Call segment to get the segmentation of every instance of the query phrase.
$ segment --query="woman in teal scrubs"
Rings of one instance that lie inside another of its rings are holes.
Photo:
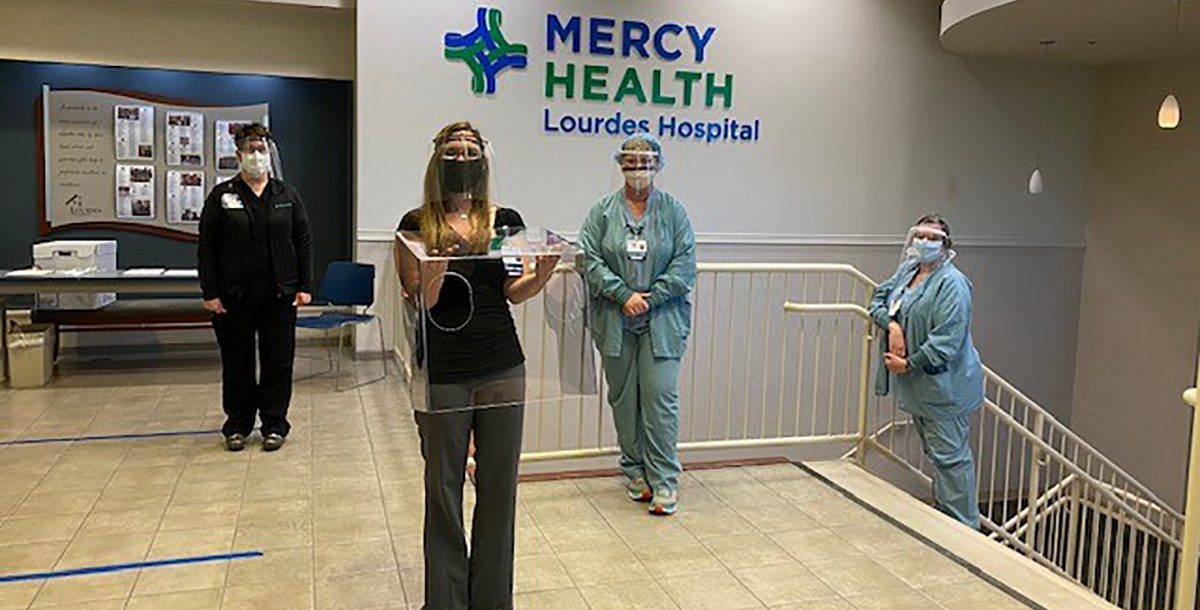
[[[624,187],[600,199],[592,207],[581,230],[587,280],[591,290],[593,336],[601,355],[621,451],[620,464],[630,498],[639,502],[649,502],[651,514],[668,515],[676,513],[678,480],[681,468],[676,446],[679,426],[678,375],[691,323],[691,296],[696,274],[695,237],[683,203],[654,187],[654,177],[664,166],[661,144],[644,132],[627,139],[614,156],[624,176]]]
[[[901,264],[895,274],[876,289],[869,312],[876,323],[888,332],[882,356],[884,368],[877,379],[877,394],[886,395],[894,382],[899,408],[912,416],[926,455],[934,469],[934,495],[939,509],[976,530],[981,526],[974,460],[969,444],[970,416],[984,401],[983,369],[971,335],[971,283],[952,262],[954,256],[948,223],[938,215],[926,215],[910,230]]]

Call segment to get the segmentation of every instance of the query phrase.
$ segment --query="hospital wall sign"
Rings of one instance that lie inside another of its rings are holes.
[[[541,109],[540,126],[546,134],[624,137],[643,130],[663,138],[711,144],[728,143],[754,144],[763,136],[760,118],[743,119],[729,115],[735,100],[735,74],[703,69],[719,29],[715,26],[669,22],[651,23],[640,20],[550,13],[545,16],[544,49],[546,56],[539,81],[515,81],[522,86],[539,86],[547,104]],[[522,70],[528,66],[528,45],[507,39],[500,30],[503,14],[496,8],[480,7],[476,9],[474,29],[466,33],[449,32],[445,36],[444,57],[467,65],[471,73],[471,90],[478,96],[493,97],[498,90],[497,77],[508,68]],[[550,103],[582,105],[599,110],[590,112],[558,112]]]

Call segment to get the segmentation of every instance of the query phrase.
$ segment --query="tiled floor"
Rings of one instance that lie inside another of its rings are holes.
[[[0,610],[52,607],[77,610],[348,609],[421,607],[421,466],[415,427],[397,386],[383,383],[339,395],[327,379],[299,382],[292,406],[293,433],[283,451],[226,453],[213,435],[0,446],[0,575],[260,549],[264,557],[27,582],[0,583]],[[533,609],[881,609],[940,608],[959,610],[1022,608],[1020,604],[793,466],[784,465],[689,472],[683,478],[681,514],[673,518],[653,518],[623,496],[616,480],[610,478],[521,484],[516,572],[517,608]],[[0,391],[0,440],[213,429],[221,422],[215,362],[176,368],[140,365],[135,372],[71,371],[47,390]]]

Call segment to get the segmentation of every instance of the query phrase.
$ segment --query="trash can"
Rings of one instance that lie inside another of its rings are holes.
[[[45,386],[53,376],[55,335],[54,326],[47,324],[29,324],[14,327],[8,336],[8,361],[10,376],[10,386],[14,388],[32,388]]]
[[[14,310],[6,310],[7,329],[0,329],[0,334],[5,335],[11,334],[20,326],[27,325],[32,323],[32,310]],[[8,382],[7,353],[7,349],[4,348],[0,350],[0,363],[3,367],[4,374],[3,378],[3,382]]]

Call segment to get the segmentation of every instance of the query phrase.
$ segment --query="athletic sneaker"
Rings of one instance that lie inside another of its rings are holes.
[[[639,477],[635,479],[627,480],[626,485],[626,490],[628,495],[633,501],[641,503],[650,502],[653,497],[653,493],[644,478]]]
[[[677,510],[677,491],[661,488],[655,492],[649,508],[649,512],[654,515],[661,516],[667,516],[675,514]]]

